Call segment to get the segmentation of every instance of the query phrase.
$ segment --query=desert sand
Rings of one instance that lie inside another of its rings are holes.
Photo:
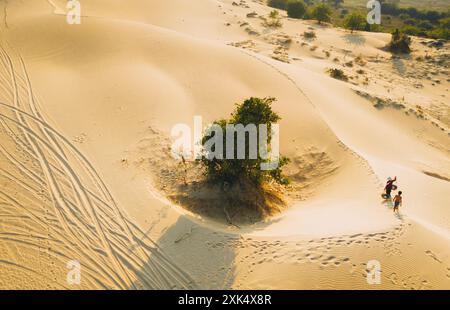
[[[411,57],[393,57],[382,49],[390,39],[389,34],[348,31],[317,22],[290,19],[280,10],[282,27],[270,28],[264,22],[271,10],[260,1],[204,0],[127,0],[82,0],[81,25],[71,25],[66,22],[66,1],[60,0],[2,1],[0,32],[0,289],[427,289],[450,289],[450,165],[449,44],[440,49],[426,46],[427,39],[413,38]],[[238,214],[222,214],[224,221],[206,216],[201,206],[211,197],[198,195],[199,211],[185,206],[176,185],[181,182],[179,163],[170,158],[170,129],[177,123],[192,124],[194,115],[201,115],[207,123],[230,115],[235,103],[252,96],[277,98],[274,108],[281,117],[281,152],[292,159],[286,171],[294,183],[287,207],[274,216],[253,224],[241,225]],[[405,193],[400,215],[394,215],[392,203],[380,198],[386,179],[397,175],[399,188]],[[67,262],[74,260],[81,263],[81,283],[75,286],[67,282]],[[367,284],[367,263],[372,260],[381,262],[381,284]],[[326,70],[340,67],[349,77],[348,81],[333,80]],[[315,31],[315,39],[304,38],[304,31]]]

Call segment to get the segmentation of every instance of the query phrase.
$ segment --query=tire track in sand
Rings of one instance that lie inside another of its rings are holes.
[[[0,226],[0,234],[8,233],[8,238],[4,241],[7,255],[13,254],[12,246],[16,247],[22,254],[34,251],[38,252],[39,264],[29,264],[25,262],[13,262],[21,267],[22,272],[27,272],[32,276],[38,274],[52,282],[54,287],[65,287],[65,277],[55,278],[48,275],[53,273],[38,265],[59,264],[69,258],[80,260],[85,281],[90,288],[147,288],[151,289],[196,288],[194,281],[182,270],[139,228],[128,219],[99,175],[87,158],[66,138],[45,121],[33,91],[24,60],[19,56],[13,59],[5,47],[1,47],[0,80],[0,163],[5,173],[0,174],[0,182],[7,185],[0,187],[0,203],[9,205],[9,214],[17,214],[30,231],[31,238],[25,234],[19,223],[11,216],[0,214],[0,220],[7,225]],[[0,269],[11,268],[11,264],[2,264],[10,258],[0,260]],[[64,245],[56,248],[52,240],[56,240]],[[41,257],[47,257],[49,261],[41,262]],[[16,67],[21,67],[21,73],[17,73]],[[38,239],[32,236],[43,236]],[[43,231],[42,226],[47,228]]]

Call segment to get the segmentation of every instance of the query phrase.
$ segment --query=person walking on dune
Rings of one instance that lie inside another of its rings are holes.
[[[399,191],[397,195],[394,198],[394,212],[397,212],[397,214],[399,210],[399,206],[402,205],[402,191]]]
[[[396,177],[393,179],[389,177],[387,183],[385,187],[385,190],[387,198],[389,198],[391,197],[391,193],[395,185],[393,183],[397,181],[397,177]]]

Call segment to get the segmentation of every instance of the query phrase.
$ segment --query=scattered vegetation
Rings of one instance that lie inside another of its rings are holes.
[[[280,120],[280,116],[272,110],[271,104],[276,100],[273,98],[251,98],[237,105],[229,120],[222,119],[212,123],[219,126],[222,130],[223,150],[223,159],[211,158],[206,152],[200,161],[205,168],[207,178],[214,182],[224,183],[225,182],[231,185],[235,182],[242,182],[246,183],[250,182],[260,187],[264,183],[274,181],[279,184],[288,184],[288,179],[283,175],[282,170],[285,165],[289,162],[288,158],[280,156],[278,167],[273,170],[261,170],[261,164],[268,163],[272,159],[265,159],[258,153],[255,159],[249,159],[250,145],[249,133],[246,133],[245,146],[245,159],[226,159],[226,140],[228,125],[234,125],[241,124],[245,126],[252,124],[256,125],[258,138],[257,149],[259,150],[260,143],[266,143],[263,141],[259,141],[259,129],[258,125],[266,124],[268,129],[268,134],[267,145],[270,146],[271,138],[270,132],[272,124]],[[215,133],[213,131],[205,134],[202,140],[202,145],[205,146],[210,139],[214,139]],[[234,139],[234,158],[237,158],[237,139]],[[214,147],[212,152],[217,152]]]
[[[399,29],[403,33],[410,35],[439,39],[450,40],[450,11],[443,1],[439,1],[433,4],[433,10],[427,9],[427,5],[415,0],[402,1],[394,0],[382,0],[382,25],[368,24],[365,17],[367,13],[366,2],[351,0],[268,0],[269,6],[288,11],[288,16],[295,18],[311,19],[315,19],[321,22],[330,21],[335,25],[343,27],[352,30],[361,30],[375,32],[387,32],[392,33],[395,29]],[[420,9],[415,7],[404,7],[407,5],[420,7]]]

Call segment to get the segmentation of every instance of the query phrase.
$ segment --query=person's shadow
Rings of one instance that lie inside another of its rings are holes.
[[[384,194],[382,198],[383,200],[383,204],[387,207],[391,209],[393,209],[394,205],[393,204],[392,197],[388,197],[385,195]]]
[[[398,57],[394,57],[393,59],[392,57],[392,64],[394,69],[401,75],[403,75],[407,73],[407,69],[406,67],[403,59]]]

